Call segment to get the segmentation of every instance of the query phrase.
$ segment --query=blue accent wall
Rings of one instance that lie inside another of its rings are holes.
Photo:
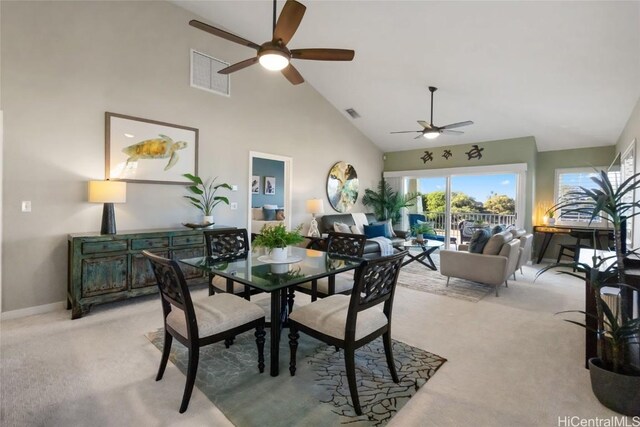
[[[259,194],[252,194],[252,207],[261,207],[265,204],[276,204],[280,207],[284,207],[284,161],[279,161],[260,158],[254,158],[252,175],[256,175],[260,177]],[[276,188],[275,195],[265,195],[264,190],[265,176],[276,177]]]

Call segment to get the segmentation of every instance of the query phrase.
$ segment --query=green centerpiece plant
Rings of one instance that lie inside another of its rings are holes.
[[[613,227],[615,250],[611,253],[594,251],[591,262],[556,263],[539,270],[538,275],[559,267],[568,267],[575,270],[575,272],[565,270],[558,273],[573,276],[586,281],[594,297],[596,305],[595,314],[580,310],[570,310],[561,313],[579,313],[585,316],[585,322],[566,319],[566,321],[580,326],[596,334],[597,342],[597,357],[589,360],[592,388],[597,398],[607,407],[625,415],[640,416],[640,366],[638,366],[638,355],[640,348],[640,318],[633,318],[628,295],[634,288],[627,284],[625,272],[626,267],[625,258],[630,255],[623,252],[622,243],[626,236],[621,232],[623,223],[640,214],[640,202],[634,198],[634,192],[640,189],[640,174],[635,174],[614,188],[606,171],[600,171],[597,176],[591,178],[595,184],[594,188],[580,187],[568,192],[549,212],[560,213],[560,217],[575,214],[587,215],[591,221],[606,221]],[[620,293],[619,304],[609,305],[603,296],[602,289],[605,286],[618,288]],[[637,251],[629,251],[635,256]],[[594,237],[598,236],[594,230]]]
[[[217,177],[210,180],[204,181],[198,176],[187,173],[182,175],[193,183],[186,188],[192,195],[183,196],[188,199],[190,203],[201,211],[204,217],[202,221],[206,224],[213,224],[213,218],[212,216],[213,210],[218,204],[223,203],[229,205],[229,198],[222,196],[216,196],[217,191],[222,188],[229,190],[233,189],[226,183],[215,184]]]
[[[253,247],[262,247],[266,248],[271,257],[275,261],[281,261],[287,258],[287,246],[297,244],[303,242],[304,238],[301,234],[302,224],[290,231],[287,230],[284,224],[276,224],[278,225],[271,226],[265,225],[261,230],[261,231],[252,242]]]

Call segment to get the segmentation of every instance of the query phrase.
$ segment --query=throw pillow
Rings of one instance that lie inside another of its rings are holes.
[[[351,227],[350,225],[350,230],[352,234],[364,234],[364,230],[356,225],[352,225]]]
[[[394,233],[391,221],[391,219],[388,220],[379,222],[376,222],[372,225],[383,225],[385,228],[385,232],[384,237],[390,238],[396,237],[395,233]]]
[[[263,206],[263,216],[265,221],[272,221],[276,220],[276,210],[274,209],[269,209]]]
[[[498,255],[501,250],[503,245],[513,239],[513,233],[506,231],[504,232],[495,234],[491,237],[482,250],[482,254],[489,255]]]
[[[344,233],[351,233],[351,231],[348,225],[344,223],[338,222],[336,222],[332,225],[334,225],[334,230],[335,232]]]
[[[493,235],[506,231],[506,227],[503,225],[497,225],[492,228],[491,233]]]
[[[277,210],[276,211],[276,220],[280,221],[285,220],[284,210],[283,209],[279,209]]]
[[[470,241],[469,246],[469,253],[484,253],[483,250],[485,246],[490,239],[490,232],[486,229],[477,229],[474,233]]]
[[[522,229],[511,228],[509,230],[512,234],[514,238],[518,238],[523,236],[526,234],[526,230]]]
[[[365,234],[367,238],[384,237],[385,237],[385,225],[383,224],[377,225],[373,224],[375,225],[364,225],[364,234]]]

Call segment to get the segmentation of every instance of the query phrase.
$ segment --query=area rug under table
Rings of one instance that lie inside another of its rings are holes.
[[[384,426],[393,416],[442,365],[447,359],[394,340],[393,349],[397,372],[400,380],[398,384],[393,382],[388,370],[381,338],[377,339],[356,351],[356,373],[363,416],[357,416],[352,407],[345,371],[343,352],[302,334],[299,341],[296,376],[291,377],[288,370],[289,352],[285,328],[280,347],[280,375],[274,378],[269,375],[268,336],[265,348],[266,370],[260,375],[257,366],[257,350],[253,333],[246,333],[237,337],[234,344],[227,350],[222,342],[201,348],[196,385],[225,415],[235,426],[333,426],[339,424],[347,424],[355,426]],[[188,357],[186,348],[174,339],[169,359],[186,375]],[[163,331],[159,330],[146,334],[147,338],[161,351],[163,343]],[[182,398],[181,394],[175,396],[176,412]]]

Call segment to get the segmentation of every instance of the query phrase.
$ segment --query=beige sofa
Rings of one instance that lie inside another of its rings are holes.
[[[278,220],[268,221],[264,220],[263,207],[257,208],[251,208],[252,216],[251,229],[251,233],[259,234],[262,229],[265,225],[272,226],[284,223],[284,220]]]
[[[447,286],[451,276],[495,286],[496,297],[499,296],[499,288],[503,283],[508,286],[507,278],[515,272],[520,256],[520,246],[521,242],[519,238],[515,238],[511,232],[508,231],[492,236],[482,253],[469,253],[467,245],[459,245],[458,250],[440,250],[440,264],[441,274],[447,277]]]

